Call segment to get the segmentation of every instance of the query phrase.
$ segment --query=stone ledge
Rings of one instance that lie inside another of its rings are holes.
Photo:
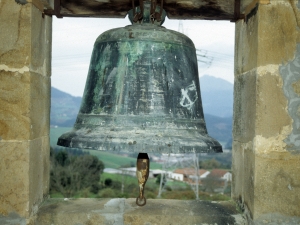
[[[267,213],[269,214],[264,214],[260,216],[257,219],[253,220],[249,218],[248,223],[250,225],[299,225],[300,223],[300,217],[292,216],[288,216],[278,213]]]
[[[207,225],[242,225],[247,223],[237,210],[233,202],[211,202],[191,200],[181,200],[149,199],[144,207],[138,207],[135,203],[135,199],[73,199],[69,200],[59,199],[49,199],[43,203],[37,214],[34,225],[93,225],[97,224],[114,225],[161,225],[165,224],[178,225],[200,224]]]

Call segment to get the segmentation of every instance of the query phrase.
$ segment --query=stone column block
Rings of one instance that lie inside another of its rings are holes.
[[[33,72],[22,72],[0,71],[0,106],[1,104],[0,113],[0,137],[4,140],[27,140],[32,139],[49,134],[49,129],[50,91],[50,78],[42,76]]]
[[[300,167],[300,155],[292,155],[287,152],[276,152],[278,153],[266,154],[260,154],[255,157],[255,194],[254,198],[255,204],[255,208],[254,212],[256,215],[272,213],[278,212],[282,214],[293,216],[299,216],[300,202],[300,179],[299,175]]]
[[[33,140],[34,141],[17,141],[19,142],[3,141],[0,142],[0,181],[0,188],[1,192],[0,197],[0,214],[6,215],[12,212],[16,212],[23,217],[27,217],[36,212],[38,208],[38,206],[42,201],[49,188],[49,156],[49,139],[46,135],[46,137]]]
[[[11,212],[17,212],[21,215],[24,216],[28,215],[29,208],[29,146],[29,142],[25,141],[15,142],[8,142],[0,141],[0,155],[1,153],[0,162],[0,188],[1,192],[0,197],[0,214],[5,215]]]
[[[240,202],[251,220],[258,222],[267,215],[276,214],[287,216],[300,216],[298,200],[300,191],[299,186],[300,144],[298,140],[300,136],[299,128],[300,120],[299,114],[300,102],[297,93],[297,83],[300,79],[299,66],[300,53],[299,36],[299,26],[300,10],[297,1],[280,1],[270,0],[268,4],[253,4],[252,8],[244,21],[239,21],[236,27],[235,76],[233,144],[233,186],[232,195],[235,200]]]
[[[50,92],[51,54],[52,18],[47,16],[43,17],[41,12],[34,6],[30,3],[23,5],[19,5],[15,1],[7,0],[1,0],[0,6],[0,116],[0,215],[8,215],[16,214],[21,218],[25,219],[36,213],[39,205],[48,194],[49,186],[49,150]]]

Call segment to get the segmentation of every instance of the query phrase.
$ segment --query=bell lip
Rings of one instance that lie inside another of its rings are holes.
[[[198,140],[204,139],[207,142],[201,141],[198,142],[203,144],[202,145],[194,146],[173,146],[165,144],[166,145],[151,145],[145,142],[141,144],[120,142],[105,142],[98,140],[91,141],[90,137],[86,137],[75,134],[77,132],[73,130],[62,135],[58,138],[57,145],[65,147],[76,148],[90,150],[102,151],[121,152],[134,152],[141,153],[139,152],[148,153],[221,153],[223,152],[221,144],[217,141],[209,136],[201,135]]]

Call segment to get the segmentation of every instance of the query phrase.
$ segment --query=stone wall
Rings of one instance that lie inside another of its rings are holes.
[[[250,220],[257,221],[266,214],[278,213],[291,216],[300,216],[300,153],[299,132],[300,107],[298,86],[300,82],[299,58],[300,54],[299,37],[299,23],[300,13],[298,1],[272,0],[267,4],[254,4],[245,20],[238,21],[236,25],[235,68],[233,147],[233,187],[232,196],[244,209]]]
[[[39,204],[43,201],[44,195],[48,195],[49,181],[49,126],[50,96],[51,54],[52,22],[52,18],[47,16],[43,17],[41,11],[31,4],[27,4],[22,6],[11,0],[0,0],[0,102],[0,197],[0,214],[5,215],[13,212],[23,217],[28,217],[37,211]]]

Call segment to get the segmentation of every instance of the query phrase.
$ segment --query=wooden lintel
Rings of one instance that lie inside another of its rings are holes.
[[[218,20],[230,20],[234,19],[235,0],[164,0],[164,8],[167,12],[167,16],[171,19],[195,19]],[[60,8],[59,15],[66,17],[91,17],[114,18],[121,18],[125,17],[132,6],[132,0],[60,0]],[[51,9],[46,12],[49,14],[54,14],[55,9]],[[134,0],[136,5],[138,5],[138,0]]]

